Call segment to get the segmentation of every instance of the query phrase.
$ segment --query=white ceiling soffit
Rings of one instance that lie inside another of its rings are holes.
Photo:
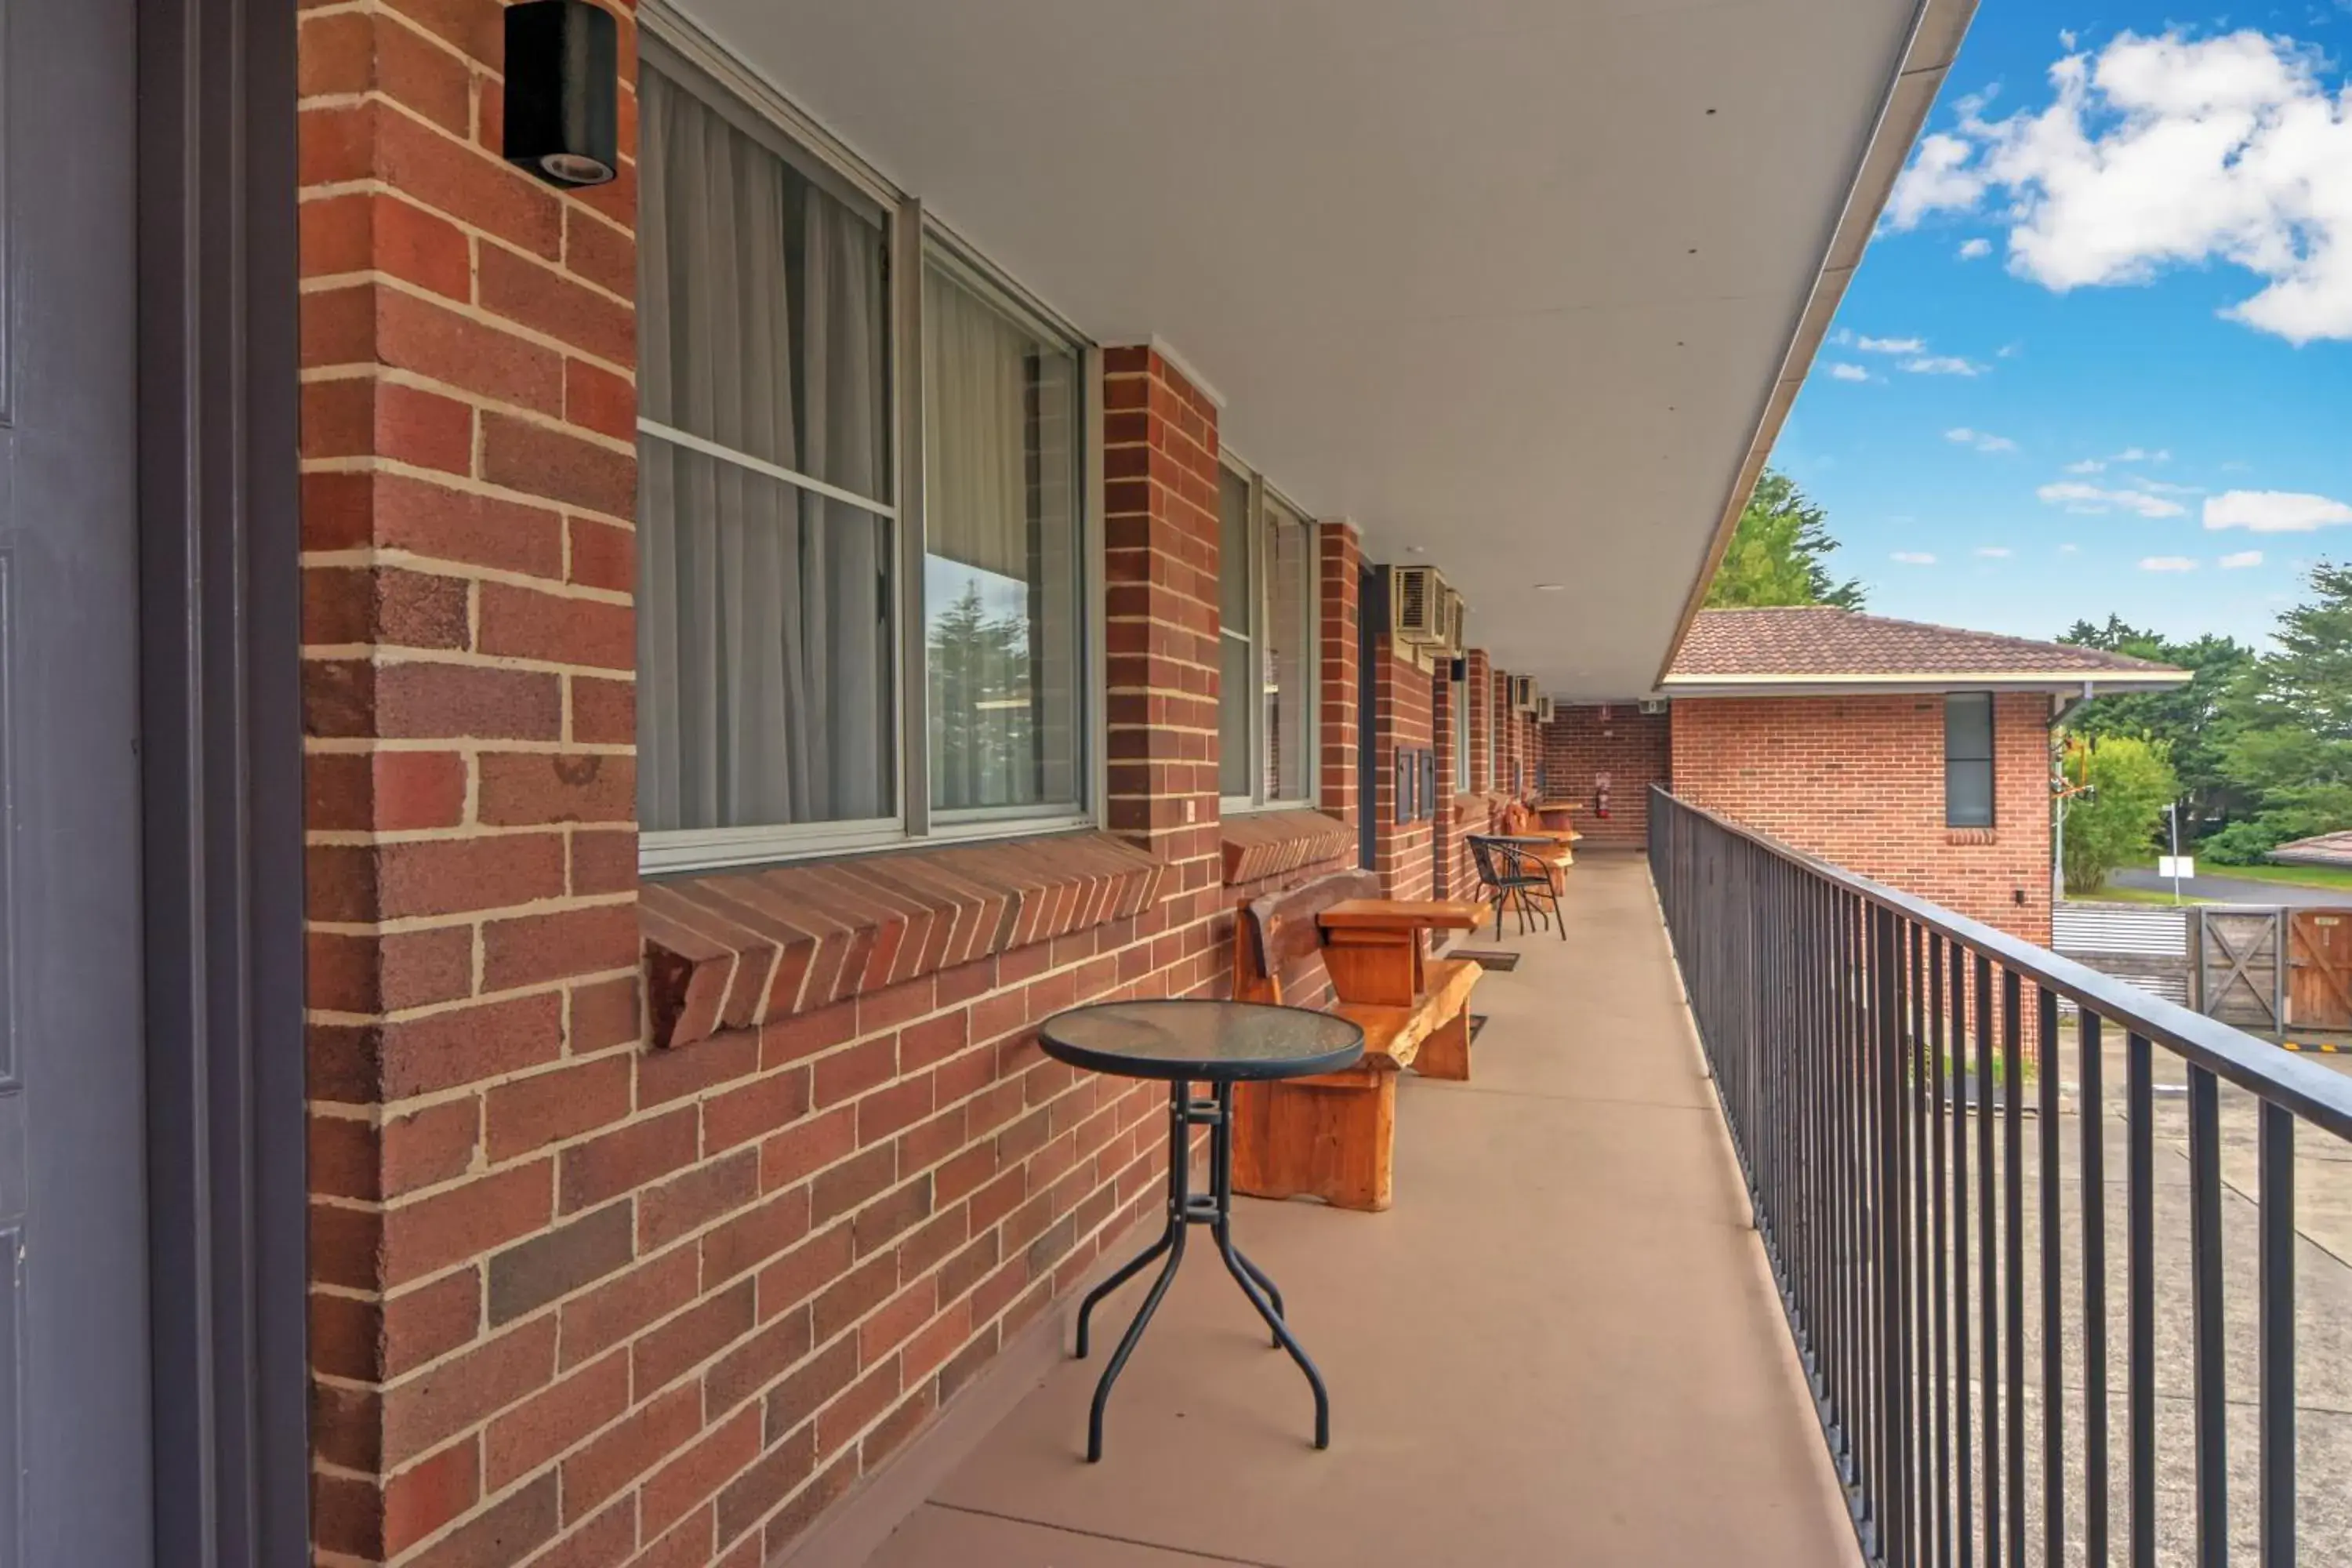
[[[1469,601],[1472,640],[1555,694],[1601,696],[1650,689],[1665,666],[1726,518],[1737,512],[1958,43],[1972,0],[691,0],[677,7],[1076,327],[1103,342],[1165,340],[1223,395],[1223,438],[1314,514],[1356,521],[1373,559],[1437,564]]]

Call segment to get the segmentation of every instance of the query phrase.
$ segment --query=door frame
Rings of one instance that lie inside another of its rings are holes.
[[[140,618],[153,1484],[158,1559],[210,1567],[307,1563],[309,1479],[299,553],[295,7],[286,0],[136,0],[138,90]]]

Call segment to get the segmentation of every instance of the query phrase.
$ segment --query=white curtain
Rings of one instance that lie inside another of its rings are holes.
[[[791,824],[885,816],[893,811],[889,523],[875,512],[647,435],[639,443],[639,813],[647,830]],[[863,496],[887,493],[881,231],[650,66],[641,76],[639,396],[646,418]]]

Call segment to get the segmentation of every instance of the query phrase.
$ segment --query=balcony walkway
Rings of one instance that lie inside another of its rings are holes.
[[[1475,1083],[1406,1080],[1400,1097],[1395,1208],[1379,1216],[1244,1201],[1236,1237],[1288,1292],[1295,1323],[1333,1389],[1333,1449],[1312,1451],[1308,1392],[1207,1248],[1197,1247],[1113,1396],[1103,1464],[1082,1462],[1086,1409],[1095,1374],[1145,1287],[1138,1280],[1098,1313],[1097,1359],[1060,1363],[870,1560],[875,1568],[1190,1568],[1207,1563],[1349,1568],[1373,1564],[1831,1567],[1858,1559],[1696,1054],[1642,863],[1591,854],[1572,872],[1567,944],[1549,931],[1506,939],[1526,960],[1481,982]]]

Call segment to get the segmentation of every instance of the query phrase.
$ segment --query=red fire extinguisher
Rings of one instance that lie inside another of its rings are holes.
[[[1610,816],[1610,795],[1612,784],[1612,774],[1606,771],[1596,774],[1595,788],[1595,808],[1597,816],[1606,820]]]

